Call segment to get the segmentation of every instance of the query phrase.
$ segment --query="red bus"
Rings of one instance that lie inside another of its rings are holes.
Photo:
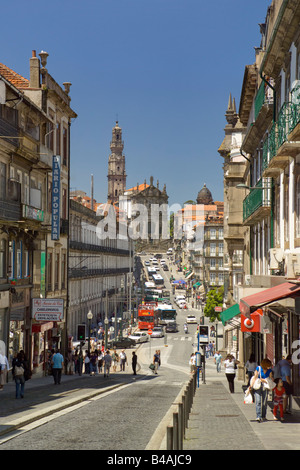
[[[156,306],[156,302],[149,302],[151,303],[147,303],[139,305],[138,312],[138,328],[142,330],[145,329],[153,329],[153,327],[158,325],[158,311],[155,310]]]

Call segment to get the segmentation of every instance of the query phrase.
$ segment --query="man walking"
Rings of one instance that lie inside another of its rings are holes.
[[[62,355],[58,349],[57,349],[55,354],[53,355],[52,360],[52,370],[55,384],[59,384],[61,383],[61,379],[62,369],[64,365],[64,359]]]
[[[135,352],[135,350],[132,354],[132,365],[133,375],[137,375],[136,371],[137,363],[137,356]]]
[[[214,356],[214,361],[216,365],[217,371],[217,372],[221,372],[221,368],[222,356],[219,351],[217,351]]]
[[[122,350],[119,356],[120,360],[120,371],[125,371],[125,363],[127,363],[127,359],[126,354],[124,350]]]
[[[104,363],[104,377],[109,378],[110,368],[112,364],[112,358],[110,354],[109,350],[107,350],[105,355],[103,359]]]

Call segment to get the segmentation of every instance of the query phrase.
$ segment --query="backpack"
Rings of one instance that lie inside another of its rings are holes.
[[[274,366],[273,371],[273,373],[274,379],[279,378],[281,378],[282,374],[281,373],[281,367],[279,363],[278,363]]]

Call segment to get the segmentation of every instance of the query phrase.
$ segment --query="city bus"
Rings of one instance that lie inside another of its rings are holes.
[[[161,325],[165,325],[171,323],[176,323],[176,316],[177,314],[176,309],[170,308],[160,308],[157,310],[159,317],[159,324]]]
[[[139,305],[138,310],[138,328],[141,330],[148,329],[152,329],[156,326],[158,326],[158,311],[155,310],[156,306],[156,302],[150,302],[143,304]]]
[[[156,286],[160,286],[164,285],[164,280],[162,276],[158,274],[153,274],[152,277],[154,282]]]

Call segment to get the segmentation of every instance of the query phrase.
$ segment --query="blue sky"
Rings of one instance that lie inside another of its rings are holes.
[[[206,184],[215,200],[223,200],[223,161],[217,151],[224,137],[225,115],[230,92],[235,97],[238,108],[245,66],[255,61],[254,47],[260,46],[259,24],[264,22],[270,0],[84,0],[54,0],[50,2],[13,0],[1,4],[1,42],[0,62],[29,79],[29,61],[33,50],[49,52],[47,70],[61,86],[64,81],[71,81],[71,106],[78,115],[71,128],[71,187],[90,193],[92,173],[94,177],[94,196],[98,202],[105,202],[107,197],[107,175],[112,129],[117,118],[123,133],[128,189],[153,177],[155,182],[159,180],[161,188],[166,184],[170,204],[181,204],[190,199],[196,199],[198,191]]]

